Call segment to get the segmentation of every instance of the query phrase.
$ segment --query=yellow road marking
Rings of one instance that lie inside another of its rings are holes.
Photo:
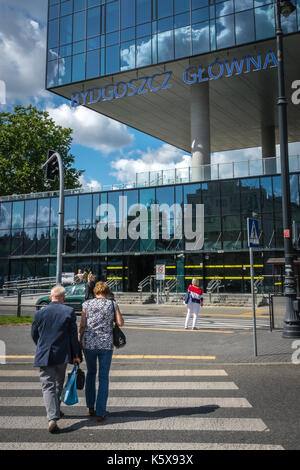
[[[5,358],[8,359],[12,359],[16,358],[21,359],[34,359],[35,356],[31,356],[21,355],[20,356],[14,355],[8,355],[4,356],[0,356],[1,359]]]
[[[195,360],[199,359],[204,360],[215,360],[217,356],[179,356],[173,355],[175,356],[169,355],[113,355],[113,358],[124,359],[191,359]],[[0,356],[0,358],[13,359],[34,359],[34,356],[16,356],[9,355],[7,356]]]
[[[113,355],[113,358],[124,359],[182,359],[203,360],[215,360],[216,356],[183,356],[178,355],[180,356],[173,355],[175,356],[169,355]]]

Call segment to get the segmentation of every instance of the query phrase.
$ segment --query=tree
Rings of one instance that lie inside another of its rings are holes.
[[[56,190],[59,188],[59,181],[45,182],[42,166],[46,160],[48,150],[56,150],[61,156],[63,161],[65,176],[65,189],[73,189],[81,187],[79,179],[84,171],[73,168],[74,157],[70,152],[72,140],[72,129],[59,126],[50,118],[48,112],[39,110],[31,105],[27,107],[16,106],[13,113],[0,113],[0,195],[23,194]]]

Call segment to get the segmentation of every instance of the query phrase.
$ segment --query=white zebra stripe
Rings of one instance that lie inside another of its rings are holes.
[[[110,450],[114,451],[131,450],[174,450],[179,451],[188,450],[192,452],[199,450],[285,450],[281,445],[228,443],[209,443],[187,442],[167,442],[163,443],[159,442],[145,442],[141,443],[137,442],[122,443],[96,442],[73,442],[58,442],[54,443],[48,442],[38,442],[34,443],[22,442],[11,442],[7,443],[0,443],[0,450],[85,450]]]
[[[224,370],[211,369],[211,370],[200,369],[178,370],[156,370],[152,369],[146,370],[131,370],[123,369],[119,370],[115,369],[111,369],[110,373],[110,377],[153,377],[157,376],[161,377],[174,376],[182,377],[191,376],[229,376]],[[0,370],[0,377],[39,377],[39,370],[40,369],[36,368],[32,370]],[[85,366],[81,366],[82,369],[85,370]]]
[[[140,407],[145,408],[182,408],[193,407],[198,408],[204,406],[236,407],[241,408],[250,408],[251,406],[247,400],[243,398],[223,397],[109,397],[108,402],[108,409],[111,408],[118,407],[127,409],[128,408]],[[44,407],[44,402],[42,397],[1,397],[1,407]],[[86,402],[84,397],[79,397],[78,405],[86,407]]]
[[[131,417],[108,417],[107,420],[100,424],[95,420],[85,417],[82,419],[71,420],[65,419],[60,421],[60,425],[61,429],[72,427],[75,431],[77,425],[80,430],[84,429],[101,430],[105,431],[109,430],[162,431],[212,431],[265,432],[269,430],[261,419],[251,418],[204,418],[192,417],[194,418],[178,417],[165,418]],[[0,416],[0,428],[5,429],[45,429],[45,423],[46,419],[43,417],[33,417],[29,416],[23,417],[18,417]]]
[[[232,382],[167,382],[163,381],[161,382],[110,382],[109,390],[235,390],[239,388]],[[34,390],[41,389],[40,384],[36,382],[32,383],[28,382],[17,383],[7,382],[0,382],[0,390]]]

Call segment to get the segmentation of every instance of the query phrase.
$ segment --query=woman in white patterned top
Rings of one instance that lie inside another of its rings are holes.
[[[83,350],[87,366],[87,372],[85,388],[86,400],[90,415],[96,415],[99,422],[103,421],[105,416],[109,385],[109,374],[113,351],[113,320],[119,327],[123,326],[124,322],[118,306],[115,302],[107,299],[110,293],[109,286],[103,282],[98,282],[95,286],[94,290],[95,298],[87,301],[83,303],[81,321],[79,332],[79,340]],[[97,358],[99,361],[99,384],[98,393],[96,399],[96,390]]]

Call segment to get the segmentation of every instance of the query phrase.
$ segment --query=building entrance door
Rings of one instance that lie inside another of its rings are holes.
[[[132,292],[137,292],[139,283],[145,279],[146,277],[154,274],[154,270],[155,258],[154,256],[145,256],[139,255],[141,256],[132,256],[128,258],[128,290]]]

